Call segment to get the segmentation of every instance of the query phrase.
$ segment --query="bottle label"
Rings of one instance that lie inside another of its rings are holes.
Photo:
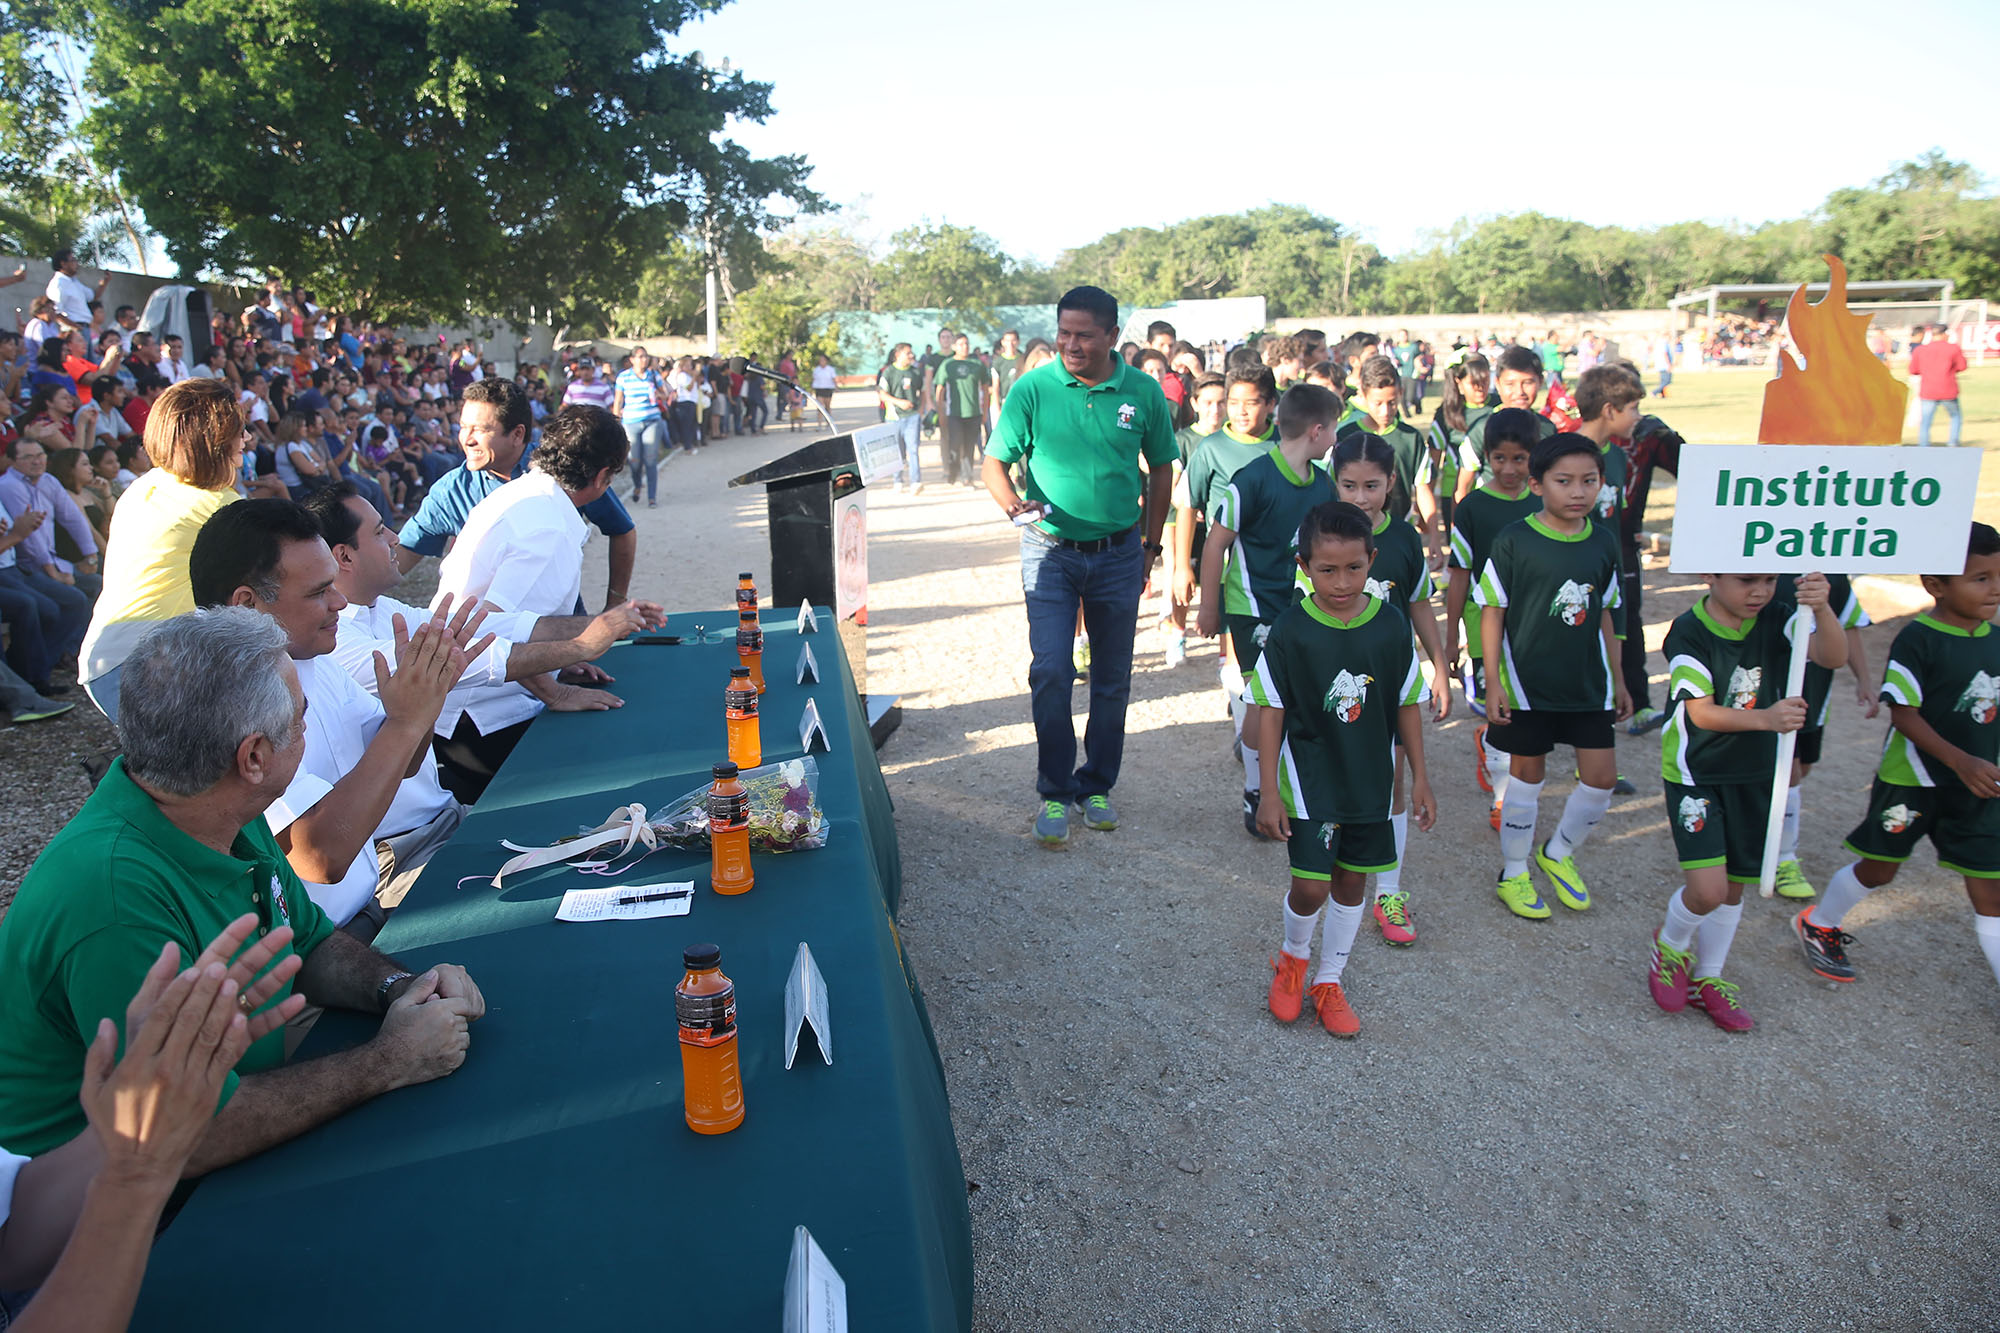
[[[729,795],[719,794],[712,789],[707,798],[707,807],[711,831],[731,831],[741,828],[747,828],[749,799],[748,790]]]
[[[760,627],[753,624],[739,627],[736,633],[736,648],[739,653],[760,653],[763,648],[763,635]]]
[[[710,994],[690,994],[677,990],[675,1000],[678,1023],[684,1038],[691,1038],[703,1044],[711,1044],[734,1035],[736,1028],[736,1010],[733,984],[723,991]]]
[[[739,586],[736,591],[736,602],[740,610],[748,610],[754,612],[757,608],[758,596],[755,588],[744,588]]]
[[[726,717],[731,720],[746,720],[756,718],[758,714],[758,696],[753,687],[744,691],[732,688],[725,691],[725,703]]]

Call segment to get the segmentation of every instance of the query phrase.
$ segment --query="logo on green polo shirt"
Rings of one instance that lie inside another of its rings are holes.
[[[1708,804],[1707,799],[1688,796],[1684,796],[1679,806],[1678,815],[1682,828],[1689,833],[1698,833],[1705,827]]]
[[[1566,580],[1558,590],[1551,603],[1549,614],[1560,617],[1564,624],[1574,627],[1582,625],[1589,605],[1590,589],[1572,580]]]
[[[1343,669],[1332,681],[1324,702],[1324,707],[1344,723],[1352,723],[1360,717],[1368,688],[1375,678],[1371,675],[1353,673]]]
[[[270,881],[269,891],[278,925],[290,925],[290,913],[279,878],[274,874]]]
[[[1130,430],[1135,429],[1134,421],[1137,410],[1136,405],[1128,402],[1120,405],[1117,414],[1117,424],[1121,429]]]
[[[1992,723],[1996,715],[1996,702],[2000,700],[2000,680],[1980,670],[1972,679],[1956,704],[1954,710],[1968,712],[1975,723],[1982,724]]]

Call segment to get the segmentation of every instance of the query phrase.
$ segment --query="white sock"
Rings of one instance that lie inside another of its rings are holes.
[[[1218,668],[1218,680],[1226,694],[1230,696],[1232,708],[1236,707],[1244,688],[1244,676],[1234,660],[1225,655]]]
[[[1246,743],[1242,748],[1243,765],[1245,776],[1245,785],[1244,790],[1254,792],[1261,790],[1260,762],[1260,751]]]
[[[1692,974],[1694,978],[1720,977],[1742,914],[1741,902],[1734,904],[1722,904],[1701,919],[1697,937],[1697,958]]]
[[[1538,799],[1544,784],[1509,778],[1504,797],[1500,835],[1503,858],[1503,878],[1527,873],[1537,820]]]
[[[1232,722],[1234,737],[1241,741],[1247,712],[1247,702],[1243,697],[1240,687],[1232,690],[1225,685],[1226,699]]]
[[[1547,844],[1548,856],[1558,860],[1573,853],[1588,837],[1608,810],[1612,792],[1610,788],[1599,789],[1579,782],[1567,799],[1557,827]]]
[[[1318,911],[1308,916],[1299,915],[1290,908],[1288,894],[1283,904],[1284,914],[1284,936],[1282,948],[1283,952],[1296,958],[1310,958],[1312,937],[1320,915]]]
[[[1359,904],[1347,906],[1329,898],[1326,910],[1326,922],[1321,944],[1320,962],[1312,984],[1317,985],[1339,981],[1354,944],[1363,915],[1363,908]],[[2000,918],[1995,918],[1996,928],[2000,928]]]
[[[1378,873],[1376,879],[1375,894],[1378,899],[1400,891],[1400,876],[1407,842],[1409,817],[1407,812],[1392,814],[1391,819],[1396,851],[1396,865],[1389,870]]]
[[[1483,763],[1496,801],[1503,800],[1509,784],[1510,755],[1494,747],[1482,737],[1481,742]]]
[[[2000,981],[2000,917],[1975,916],[1975,929],[1982,949],[1996,977]],[[1352,935],[1351,930],[1348,937],[1351,945]],[[1329,934],[1333,928],[1329,920]]]
[[[1686,906],[1682,890],[1677,889],[1667,905],[1666,917],[1659,936],[1661,943],[1678,950],[1685,951],[1691,948],[1704,918]]]
[[[1788,789],[1780,834],[1779,857],[1780,861],[1796,861],[1800,827],[1801,787],[1793,786]]]
[[[1856,873],[1857,862],[1844,867],[1833,876],[1819,902],[1811,907],[1808,919],[1814,925],[1826,928],[1839,928],[1846,914],[1868,894],[1869,888],[1860,882]]]

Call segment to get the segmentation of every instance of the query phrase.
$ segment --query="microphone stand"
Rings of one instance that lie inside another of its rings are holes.
[[[746,363],[744,371],[784,385],[803,395],[814,407],[824,421],[831,435],[841,433],[828,412],[819,403],[816,395],[804,388],[795,380],[751,363]]]

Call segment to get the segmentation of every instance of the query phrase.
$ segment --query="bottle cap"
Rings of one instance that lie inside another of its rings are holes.
[[[740,666],[731,667],[731,677],[741,676],[746,678],[750,675],[748,666]]]
[[[759,618],[758,613],[747,610],[739,612],[739,623],[747,621],[754,624],[759,623]]]
[[[733,779],[739,775],[739,766],[732,762],[723,762],[712,765],[712,778],[717,779]]]
[[[750,571],[744,571],[739,573],[739,580],[747,582],[754,581],[754,574]]]
[[[719,965],[720,951],[718,945],[711,943],[701,943],[688,946],[684,949],[684,964],[687,969],[692,970],[712,968]]]

